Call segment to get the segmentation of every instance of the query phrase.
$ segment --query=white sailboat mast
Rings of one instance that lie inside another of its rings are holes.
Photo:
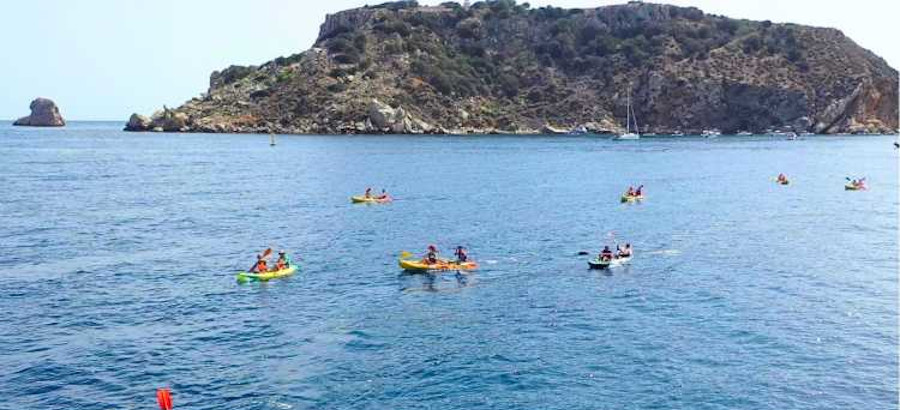
[[[626,134],[630,134],[631,114],[631,104],[630,100],[631,88],[630,84],[629,84],[627,96],[626,113]]]

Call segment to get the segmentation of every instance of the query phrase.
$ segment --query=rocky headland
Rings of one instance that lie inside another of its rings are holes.
[[[20,118],[12,124],[18,126],[60,127],[65,126],[65,121],[61,115],[57,106],[52,100],[45,98],[37,98],[30,103],[31,114],[27,116]]]
[[[624,127],[627,89],[631,86],[635,112],[643,130],[656,133],[693,132],[715,128],[727,133],[781,131],[828,133],[894,133],[898,126],[898,73],[881,58],[853,42],[837,29],[734,19],[707,14],[698,9],[637,2],[589,9],[534,8],[508,0],[477,2],[469,7],[450,2],[432,8],[405,1],[353,9],[327,16],[313,47],[299,54],[275,59],[258,66],[234,66],[212,73],[208,91],[176,108],[165,108],[149,117],[134,114],[126,124],[129,131],[358,134],[383,133],[563,133],[576,128],[596,133],[616,133]]]

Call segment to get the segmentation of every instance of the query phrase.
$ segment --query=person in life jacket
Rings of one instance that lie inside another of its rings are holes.
[[[466,249],[462,246],[458,246],[455,252],[455,254],[458,263],[464,263],[468,261],[468,257]]]
[[[782,173],[780,173],[777,178],[777,182],[782,183],[784,183],[787,179],[786,175]]]
[[[387,194],[385,189],[382,189],[381,194],[376,198],[380,200],[385,200],[389,199],[389,195]]]
[[[263,256],[262,254],[258,254],[257,257],[257,261],[255,266],[253,270],[253,272],[259,273],[263,273],[268,271],[267,262]]]
[[[423,263],[430,264],[435,264],[439,262],[438,254],[439,254],[438,250],[435,245],[430,245],[427,247],[427,251],[423,259]]]
[[[642,196],[642,191],[643,185],[641,185],[635,190],[634,195],[637,196]]]
[[[278,258],[276,262],[275,270],[278,271],[289,268],[292,264],[291,260],[284,250],[280,250],[278,254]]]
[[[633,187],[631,186],[630,185],[628,189],[624,195],[630,197],[635,195],[635,192]]]
[[[612,260],[613,256],[613,252],[610,250],[609,246],[605,246],[604,248],[599,255],[599,259],[602,261],[608,261]]]

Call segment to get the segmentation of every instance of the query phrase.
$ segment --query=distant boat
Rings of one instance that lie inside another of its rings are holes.
[[[678,137],[684,136],[684,133],[681,131],[677,131],[673,133],[672,132],[671,136]]]
[[[631,103],[631,87],[629,83],[627,98],[626,113],[626,133],[617,135],[613,140],[636,140],[640,139],[639,129],[636,118],[634,114],[633,107]],[[631,124],[633,118],[634,120],[634,132],[631,132]]]
[[[275,146],[276,144],[276,138],[274,133],[270,133],[270,146]]]
[[[753,133],[746,131],[741,131],[736,134],[736,135],[741,136],[750,136],[754,135]]]
[[[787,140],[797,140],[798,137],[796,133],[792,132],[788,132],[790,133],[787,133]]]
[[[584,135],[589,134],[589,132],[585,126],[581,125],[569,131],[570,136],[571,135]]]
[[[721,135],[721,132],[717,130],[713,129],[714,130],[703,130],[702,135],[703,137],[710,138],[715,138]]]

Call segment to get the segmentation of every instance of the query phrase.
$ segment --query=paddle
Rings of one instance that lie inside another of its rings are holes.
[[[269,256],[272,252],[272,247],[268,248],[262,253],[262,257],[263,259]],[[256,262],[246,271],[248,272],[252,272],[252,271],[257,264]],[[257,272],[260,273],[262,272]]]
[[[171,393],[169,389],[165,388],[161,388],[157,390],[157,398],[158,404],[161,410],[172,410],[173,408]]]

